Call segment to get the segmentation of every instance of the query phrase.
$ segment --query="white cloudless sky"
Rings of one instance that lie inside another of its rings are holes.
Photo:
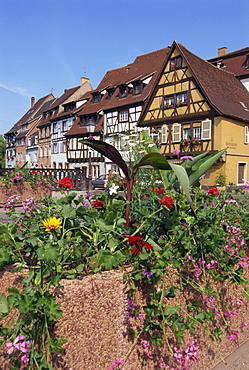
[[[249,0],[81,0],[0,0],[0,134],[6,133],[30,107],[30,99],[33,95],[36,100],[52,92],[57,97],[63,93],[64,89],[78,86],[82,76],[89,77],[94,89],[108,70],[118,68],[134,61],[136,56],[169,46],[175,39],[192,52],[205,59],[217,56],[217,48],[226,46],[230,52],[249,46]]]

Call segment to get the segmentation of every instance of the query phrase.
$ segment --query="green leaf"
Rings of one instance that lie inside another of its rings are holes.
[[[164,156],[159,153],[155,152],[151,152],[153,153],[149,153],[142,157],[142,158],[139,163],[137,163],[134,167],[133,171],[136,172],[137,169],[141,167],[147,168],[151,168],[152,167],[161,170],[171,170],[170,164],[169,163]]]
[[[221,330],[218,328],[217,327],[214,331],[214,333],[213,333],[215,337],[216,341],[221,342],[220,334],[221,336],[223,334],[222,330]]]
[[[172,315],[179,311],[179,307],[168,305],[167,304],[164,310],[164,315],[169,316],[167,315]]]
[[[9,308],[9,304],[7,298],[3,293],[0,297],[0,313],[9,313],[10,309]]]
[[[180,183],[188,201],[194,213],[194,207],[190,194],[190,187],[189,178],[185,169],[183,166],[170,163],[170,165],[178,179],[179,183]]]
[[[76,213],[74,208],[68,204],[67,205],[63,205],[62,209],[63,215],[64,218],[73,219],[77,218],[76,217]]]
[[[117,252],[113,253],[107,250],[100,250],[99,253],[101,263],[104,263],[106,269],[109,270],[110,270],[118,266],[120,261],[123,259],[123,256],[121,252],[119,251],[115,251]]]
[[[78,141],[88,146],[95,150],[101,154],[108,158],[113,162],[120,168],[121,168],[125,176],[129,181],[130,179],[130,175],[129,170],[125,162],[120,154],[117,149],[113,146],[109,144],[99,140],[87,139],[83,140]]]
[[[224,149],[214,154],[212,154],[200,160],[192,166],[192,169],[189,175],[189,182],[190,186],[202,176],[216,161],[220,158],[222,154],[224,154],[227,149],[227,148]]]

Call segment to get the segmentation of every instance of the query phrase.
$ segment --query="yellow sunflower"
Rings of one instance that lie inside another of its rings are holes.
[[[45,231],[49,231],[57,229],[62,228],[61,224],[62,222],[60,218],[52,217],[48,218],[50,219],[46,219],[42,221],[43,226],[41,226],[41,228],[45,228]]]

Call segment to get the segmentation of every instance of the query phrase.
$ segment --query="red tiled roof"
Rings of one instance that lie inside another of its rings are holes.
[[[89,114],[93,114],[104,110],[104,111],[127,105],[137,104],[144,101],[149,95],[157,76],[168,54],[169,47],[146,54],[137,57],[134,62],[124,67],[108,71],[103,78],[96,89],[89,92],[90,99],[77,114],[79,116]],[[128,94],[128,96],[124,98],[119,98],[119,89],[116,89],[119,85],[127,84],[136,81],[142,80],[152,75],[151,81],[145,86],[141,93],[136,95]],[[82,128],[79,127],[79,122],[77,119],[66,135],[68,136],[78,132],[82,132]],[[93,103],[92,95],[96,92],[100,92],[104,91],[104,95],[102,96],[101,101],[97,103]],[[115,93],[109,98],[108,93],[105,91],[112,88],[116,88]],[[99,126],[95,128],[98,130]]]
[[[216,65],[216,63],[220,61],[221,62],[225,65],[222,69],[233,73],[237,76],[249,75],[249,71],[247,61],[249,53],[249,47],[248,47],[229,53],[225,54],[219,57],[212,58],[208,60],[211,63]]]

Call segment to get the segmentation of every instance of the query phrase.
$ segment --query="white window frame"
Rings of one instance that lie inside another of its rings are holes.
[[[201,140],[211,140],[211,127],[212,121],[210,120],[205,120],[201,122]]]
[[[180,142],[181,140],[181,124],[173,124],[172,127],[172,141],[173,143]]]
[[[125,111],[120,111],[119,114],[119,122],[128,122],[129,118],[129,114],[128,110],[123,110]]]
[[[249,145],[249,127],[247,126],[245,126],[244,133],[244,143],[247,145]]]
[[[167,141],[167,126],[162,126],[161,131],[161,143],[166,143]]]

